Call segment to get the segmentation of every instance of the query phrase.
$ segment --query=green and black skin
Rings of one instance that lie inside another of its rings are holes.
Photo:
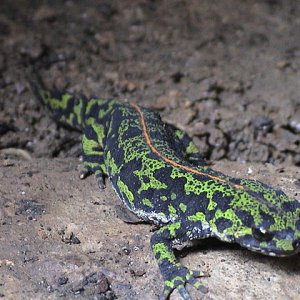
[[[298,201],[289,197],[282,191],[255,180],[233,178],[213,170],[205,165],[197,148],[189,137],[183,132],[163,123],[158,113],[135,104],[97,98],[74,97],[70,94],[56,91],[50,92],[36,85],[36,80],[34,84],[35,92],[45,105],[50,109],[57,120],[69,126],[82,131],[83,161],[86,171],[81,177],[84,178],[87,173],[94,173],[100,187],[104,188],[104,178],[108,176],[114,189],[121,200],[129,210],[143,220],[156,224],[158,228],[151,237],[151,246],[158,263],[164,282],[164,289],[160,299],[167,299],[176,288],[184,300],[191,299],[185,287],[187,282],[203,292],[208,291],[197,277],[207,275],[202,272],[192,271],[180,264],[174,255],[173,246],[184,245],[193,240],[214,237],[222,241],[237,243],[250,250],[273,256],[287,256],[300,252],[300,205]]]

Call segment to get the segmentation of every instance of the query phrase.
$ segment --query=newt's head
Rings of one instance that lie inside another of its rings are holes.
[[[215,235],[221,239],[239,243],[242,246],[254,251],[273,256],[287,256],[300,252],[300,203],[296,200],[289,197],[280,190],[274,189],[258,181],[242,179],[238,183],[243,187],[234,193],[234,196],[228,204],[228,208],[224,210],[223,214],[216,214],[220,218],[217,217],[214,222],[216,230]],[[221,217],[225,222],[219,222]],[[222,229],[219,224],[224,224]]]

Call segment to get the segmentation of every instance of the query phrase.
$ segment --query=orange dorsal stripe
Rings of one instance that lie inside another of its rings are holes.
[[[234,187],[239,189],[243,189],[243,186],[234,184],[222,178],[205,173],[192,168],[181,164],[174,161],[165,156],[156,149],[153,145],[150,137],[148,131],[144,115],[141,109],[137,104],[133,103],[131,103],[131,104],[139,114],[140,118],[140,121],[142,128],[145,140],[150,150],[158,156],[162,158],[165,162],[169,163],[169,164],[182,169],[186,171],[194,173],[199,175],[203,175],[217,181],[226,183],[233,186]]]

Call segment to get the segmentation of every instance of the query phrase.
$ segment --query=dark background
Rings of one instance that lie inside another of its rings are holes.
[[[0,149],[14,148],[26,150],[32,157],[75,156],[80,155],[79,136],[57,127],[33,97],[26,79],[30,74],[30,67],[35,66],[49,88],[55,87],[72,92],[124,100],[134,100],[141,104],[161,111],[164,119],[189,133],[207,159],[279,163],[300,166],[300,45],[300,6],[298,1],[233,1],[179,1],[174,0],[164,1],[11,1],[1,0],[0,9]]]

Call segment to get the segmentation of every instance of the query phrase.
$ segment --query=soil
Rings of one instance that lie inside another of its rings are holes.
[[[99,191],[93,178],[78,180],[78,157],[81,153],[80,134],[67,130],[52,120],[48,112],[36,100],[26,79],[34,72],[38,72],[47,86],[69,91],[73,93],[132,101],[159,111],[165,121],[189,133],[207,160],[217,161],[213,167],[237,177],[252,177],[281,188],[300,201],[300,2],[291,0],[229,0],[225,1],[197,0],[49,1],[2,0],[0,4],[0,281],[0,297],[7,299],[55,299],[59,297],[95,299],[156,299],[162,289],[162,280],[149,246],[152,227],[146,224],[128,225],[118,218],[115,207],[119,202],[109,183],[104,191]],[[202,295],[190,289],[194,299],[256,299],[300,299],[299,283],[300,273],[299,255],[287,259],[269,258],[229,245],[212,241],[206,241],[197,247],[180,254],[186,256],[180,260],[194,269],[208,269],[212,277],[202,279],[210,293]],[[175,292],[170,299],[179,299]]]

